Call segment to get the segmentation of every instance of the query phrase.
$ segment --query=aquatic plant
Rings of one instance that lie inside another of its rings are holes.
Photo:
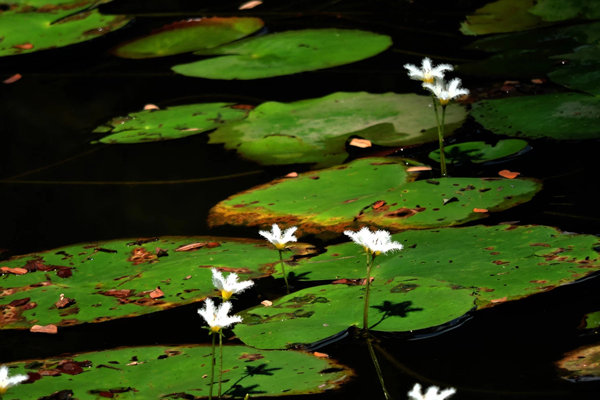
[[[456,389],[451,388],[441,391],[438,387],[434,386],[430,386],[424,394],[422,393],[420,384],[416,383],[413,388],[408,394],[409,398],[413,400],[442,400],[446,399],[456,393]]]
[[[276,248],[279,252],[280,261],[287,292],[289,295],[289,286],[284,266],[282,253],[285,249],[288,242],[296,242],[297,238],[293,234],[297,229],[297,227],[292,227],[287,229],[282,233],[280,229],[277,224],[272,224],[272,231],[259,231],[259,234],[267,239],[270,243],[274,244]]]
[[[222,273],[215,268],[211,268],[212,276],[214,286],[220,291],[223,301],[229,300],[233,294],[240,293],[246,289],[254,285],[254,281],[249,280],[238,282],[238,275],[235,273],[230,273],[225,280]]]
[[[29,379],[29,375],[15,375],[9,378],[9,368],[5,366],[0,366],[0,400],[5,393],[6,393],[8,389],[21,383]]]
[[[223,353],[222,338],[223,336],[222,329],[242,321],[242,317],[235,315],[230,317],[228,314],[232,307],[232,303],[227,301],[220,304],[216,310],[213,302],[210,298],[205,300],[205,308],[198,309],[198,312],[204,319],[209,326],[210,333],[212,335],[212,348],[210,385],[209,400],[212,399],[214,379],[215,353],[216,341],[215,335],[219,335],[220,359],[220,369],[218,393],[218,397],[221,398],[221,394],[223,367]]]

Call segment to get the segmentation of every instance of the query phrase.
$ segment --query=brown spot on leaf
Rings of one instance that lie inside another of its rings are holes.
[[[107,296],[111,296],[119,298],[125,298],[131,295],[133,291],[125,289],[121,290],[112,289],[107,291],[100,293]]]
[[[238,358],[240,359],[247,360],[247,362],[263,359],[265,357],[261,354],[254,354],[244,353],[243,355]]]
[[[383,214],[387,217],[392,218],[408,218],[416,214],[425,210],[427,209],[425,208],[422,207],[413,209],[407,208],[402,208]]]
[[[29,297],[21,299],[15,300],[14,300],[7,305],[11,307],[16,307],[21,306],[29,302],[30,298]]]
[[[550,245],[545,243],[531,243],[530,246],[537,246],[546,247],[550,247]]]
[[[143,263],[149,261],[157,259],[157,255],[153,253],[149,252],[149,251],[142,247],[136,247],[132,252],[132,254],[127,260],[133,263],[133,265],[138,265]]]

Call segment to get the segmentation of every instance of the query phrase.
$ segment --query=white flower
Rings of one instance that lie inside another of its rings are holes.
[[[8,376],[9,372],[9,368],[3,365],[0,369],[0,398],[10,387],[15,386],[29,379],[29,375],[17,375],[10,377]]]
[[[438,387],[434,386],[429,387],[425,395],[422,394],[421,389],[421,385],[417,383],[413,388],[411,392],[407,393],[409,397],[414,400],[443,400],[447,398],[456,393],[456,389],[450,388],[440,392]]]
[[[227,315],[233,306],[231,302],[222,302],[216,310],[212,300],[209,297],[205,302],[205,308],[198,309],[198,313],[203,317],[210,327],[212,332],[219,332],[222,328],[226,328],[235,323],[241,322],[243,318],[237,315],[231,316]]]
[[[453,71],[453,66],[449,64],[441,64],[434,68],[433,68],[431,63],[431,59],[427,58],[427,57],[422,60],[422,64],[421,68],[411,64],[405,64],[404,66],[409,72],[409,77],[414,80],[420,80],[427,83],[432,83],[435,77],[441,79],[444,77],[444,71]]]
[[[394,242],[391,240],[391,236],[389,232],[384,230],[379,230],[372,232],[366,227],[363,227],[360,231],[356,232],[350,231],[343,232],[352,239],[354,243],[358,244],[364,247],[367,252],[377,255],[387,253],[388,251],[401,250],[403,249],[403,245],[398,242]]]
[[[435,85],[428,83],[424,83],[422,86],[432,91],[439,100],[441,105],[447,105],[449,101],[459,96],[465,95],[469,94],[469,90],[459,87],[461,84],[461,80],[458,78],[454,78],[448,84],[442,79],[435,79]]]
[[[297,229],[297,227],[292,227],[287,229],[282,233],[280,229],[277,224],[272,224],[272,232],[266,231],[259,231],[259,234],[264,237],[270,242],[275,245],[278,250],[283,250],[288,242],[296,242],[297,238],[293,234]]]
[[[221,293],[223,300],[228,300],[233,294],[241,292],[250,287],[255,283],[251,280],[248,280],[240,282],[237,282],[239,276],[235,273],[230,273],[226,280],[222,273],[215,268],[211,268],[212,274],[213,284]]]

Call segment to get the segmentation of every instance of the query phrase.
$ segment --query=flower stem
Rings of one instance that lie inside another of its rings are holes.
[[[438,130],[438,135],[440,154],[440,162],[441,176],[446,178],[447,174],[445,156],[443,139],[444,121],[445,106],[442,106],[443,110],[442,123],[440,124],[439,116],[438,111],[435,94],[431,93],[434,108]]]
[[[280,261],[283,274],[286,286],[286,293],[288,294],[290,293],[289,288],[288,280],[287,279],[287,273],[286,275],[283,259],[282,254],[282,250],[279,250]]]
[[[214,332],[212,335],[212,351],[211,370],[210,383],[209,396],[209,400],[212,400],[213,388],[214,378],[215,358],[215,350],[216,338]]]
[[[222,339],[223,335],[221,330],[219,333],[219,337],[220,357],[220,370],[219,379],[218,394],[219,400],[221,400],[222,396],[221,393],[223,392],[221,391],[222,385],[223,365],[223,350]]]
[[[372,339],[369,336],[367,339],[367,343],[371,357],[373,361],[377,374],[385,396],[386,400],[391,400],[391,397],[386,389],[381,369],[380,367],[371,342]]]
[[[363,332],[368,332],[368,316],[369,304],[370,282],[370,276],[373,260],[375,256],[368,251],[367,254],[367,269],[366,288],[364,308],[363,319]]]

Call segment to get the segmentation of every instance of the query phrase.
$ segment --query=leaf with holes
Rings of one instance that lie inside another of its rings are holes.
[[[374,56],[386,50],[392,44],[391,37],[361,30],[329,29],[310,29],[306,30],[289,31],[249,38],[211,49],[199,51],[194,54],[220,56],[190,63],[177,65],[172,68],[177,73],[188,76],[212,79],[239,79],[243,80],[265,78],[321,69],[347,64]]]
[[[214,17],[212,18],[192,19],[176,22],[153,31],[147,35],[119,45],[112,50],[112,54],[124,58],[140,59],[145,58],[162,57],[216,47],[242,38],[262,28],[264,24],[260,18],[222,18]]]
[[[372,272],[376,282],[383,281],[399,276],[411,276],[431,278],[469,288],[476,293],[479,308],[488,307],[497,299],[516,300],[533,294],[547,291],[563,284],[578,280],[600,269],[600,257],[594,249],[600,245],[600,239],[591,235],[563,235],[558,229],[542,226],[501,226],[479,226],[403,232],[392,236],[394,240],[404,244],[404,250],[377,256]],[[351,242],[327,247],[327,252],[285,267],[291,279],[311,280],[355,279],[365,277],[365,257],[363,248]]]
[[[247,115],[247,110],[238,108],[232,103],[203,103],[171,107],[160,110],[146,110],[130,114],[125,117],[117,117],[96,129],[94,133],[111,133],[103,138],[99,142],[110,144],[123,144],[142,143],[182,138],[211,130],[233,121],[244,119]]]
[[[229,225],[261,226],[284,222],[288,225],[297,225],[302,234],[314,234],[321,237],[335,237],[347,229],[353,229],[366,225],[395,231],[456,225],[485,217],[485,214],[473,212],[473,208],[485,208],[492,212],[500,211],[530,200],[542,187],[538,181],[530,179],[516,179],[509,182],[499,178],[448,178],[413,182],[415,176],[405,170],[409,167],[404,160],[389,158],[360,159],[338,167],[300,174],[296,179],[283,178],[239,193],[219,203],[209,211],[209,222],[210,226]],[[448,202],[444,200],[455,196],[458,201]]]
[[[103,15],[94,7],[97,2],[90,0],[76,1],[52,0],[42,1],[11,1],[7,3],[0,0],[0,5],[6,4],[9,9],[0,12],[0,56],[23,54],[78,43],[92,39],[122,27],[130,21],[127,17],[119,15]]]
[[[46,359],[15,362],[7,364],[11,374],[30,374],[40,378],[31,383],[12,387],[4,397],[7,400],[18,399],[38,399],[62,390],[70,390],[75,398],[82,400],[94,400],[100,398],[182,399],[207,397],[209,392],[210,374],[211,346],[190,345],[170,347],[160,346],[122,348]],[[232,398],[243,398],[248,394],[252,396],[275,396],[319,393],[339,387],[355,374],[352,370],[329,359],[320,358],[301,352],[264,351],[244,346],[223,346],[223,395]],[[216,375],[215,392],[219,382]]]
[[[498,141],[495,145],[488,144],[482,141],[461,143],[445,147],[446,162],[454,164],[460,164],[468,161],[474,163],[483,163],[494,160],[500,159],[514,155],[525,150],[528,145],[526,141],[517,139],[507,139]],[[440,163],[440,153],[439,149],[429,153],[429,158]]]
[[[49,251],[13,257],[0,263],[0,266],[25,268],[29,272],[23,275],[16,275],[4,270],[0,272],[5,274],[0,285],[0,329],[29,328],[34,325],[54,324],[58,326],[66,326],[89,322],[99,322],[120,318],[137,316],[199,301],[218,293],[212,283],[211,267],[239,274],[241,280],[262,278],[270,275],[274,270],[273,265],[278,262],[277,253],[264,241],[244,239],[204,237],[162,237],[142,240],[119,240],[88,243],[64,247]],[[314,251],[310,245],[293,243],[288,257],[310,254]],[[62,295],[75,301],[67,306],[58,309],[55,305]],[[159,285],[164,295],[158,299],[151,295]]]
[[[338,333],[352,326],[362,328],[364,296],[366,286],[347,286],[342,284],[320,286],[304,289],[276,300],[271,307],[256,306],[239,314],[245,319],[234,328],[235,335],[246,344],[256,348],[279,349],[315,342]],[[397,277],[371,286],[370,295],[369,324],[371,330],[391,332],[419,330],[444,324],[461,316],[474,308],[474,298],[471,290],[456,287],[444,282],[429,278]],[[362,266],[366,270],[364,256]]]
[[[564,358],[556,363],[560,377],[566,380],[576,382],[600,380],[600,345],[596,344],[582,347],[566,354]]]
[[[271,102],[263,103],[249,113],[248,118],[234,123],[224,125],[210,135],[210,143],[224,143],[227,149],[234,150],[243,158],[265,165],[279,165],[303,163],[313,163],[316,169],[339,165],[347,158],[346,143],[351,136],[358,136],[380,146],[413,146],[438,140],[436,120],[430,105],[432,97],[413,94],[394,94],[348,93],[338,92],[324,97],[287,103]],[[449,135],[464,122],[468,113],[462,105],[452,104],[447,107],[445,133]]]

